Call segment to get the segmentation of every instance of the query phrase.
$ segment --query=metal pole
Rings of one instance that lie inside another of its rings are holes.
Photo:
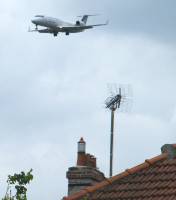
[[[113,150],[114,136],[114,111],[116,110],[112,109],[111,110],[111,128],[110,143],[110,169],[109,176],[111,177],[113,173]]]

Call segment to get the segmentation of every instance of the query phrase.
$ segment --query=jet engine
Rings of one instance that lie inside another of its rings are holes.
[[[81,22],[80,21],[76,21],[76,25],[79,26],[81,25]]]

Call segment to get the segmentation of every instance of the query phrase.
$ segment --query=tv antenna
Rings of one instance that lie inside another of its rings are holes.
[[[111,112],[111,120],[110,137],[110,163],[109,176],[111,177],[113,174],[113,156],[114,138],[114,117],[115,111],[120,109],[121,108],[121,104],[125,102],[128,98],[127,99],[127,94],[124,92],[128,92],[128,94],[131,88],[128,84],[128,91],[125,90],[124,86],[120,86],[117,91],[117,87],[115,87],[116,89],[115,93],[113,92],[111,87],[111,96],[107,98],[105,102],[106,108],[110,110]]]

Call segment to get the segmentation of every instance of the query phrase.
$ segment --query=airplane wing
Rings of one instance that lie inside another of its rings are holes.
[[[53,33],[53,30],[48,28],[44,29],[41,29],[37,31],[40,33]]]
[[[65,32],[69,31],[67,32],[71,31],[69,32],[82,30],[86,29],[90,29],[96,26],[103,26],[108,24],[108,20],[106,23],[99,24],[89,25],[74,26],[61,27],[57,27],[58,31]]]
[[[85,29],[84,27],[86,26],[69,26],[67,27],[59,27],[57,28],[59,32],[66,32],[69,31],[67,32],[77,31]],[[91,26],[90,28],[92,28]]]

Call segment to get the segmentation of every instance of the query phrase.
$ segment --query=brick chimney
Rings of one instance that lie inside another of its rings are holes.
[[[68,179],[68,195],[70,195],[81,190],[82,189],[88,186],[91,186],[105,179],[104,174],[97,169],[96,164],[96,159],[93,155],[87,154],[86,153],[86,143],[82,137],[78,143],[77,165],[77,166],[69,168],[66,175]]]

